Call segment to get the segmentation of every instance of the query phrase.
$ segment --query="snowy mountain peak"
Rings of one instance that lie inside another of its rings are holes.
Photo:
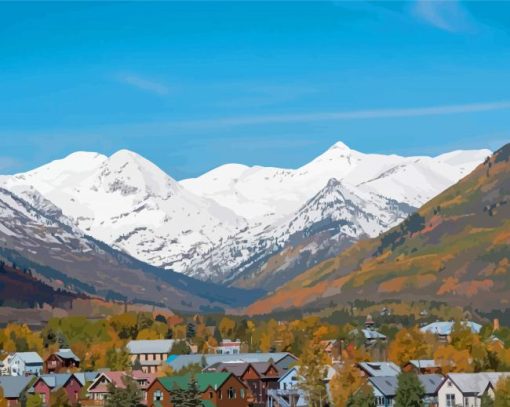
[[[336,150],[351,151],[351,150],[346,144],[341,141],[338,141],[329,148],[328,151],[331,150]]]

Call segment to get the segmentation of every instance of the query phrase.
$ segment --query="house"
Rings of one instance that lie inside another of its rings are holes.
[[[360,369],[362,377],[393,376],[397,376],[400,374],[401,370],[399,366],[392,362],[361,362],[356,365]]]
[[[238,340],[223,339],[218,346],[214,349],[216,354],[231,355],[236,355],[241,353],[241,341],[237,339]]]
[[[439,387],[437,393],[438,403],[438,407],[452,407],[460,405],[464,407],[479,407],[482,395],[487,391],[493,397],[493,389],[499,380],[503,377],[508,377],[510,372],[481,372],[479,373],[452,373],[448,374]]]
[[[237,377],[230,373],[224,372],[203,372],[195,376],[204,406],[211,407],[248,407],[248,388]],[[181,376],[161,377],[154,380],[148,389],[147,396],[147,403],[148,407],[178,407],[173,404],[172,399],[172,393],[175,388],[186,389],[189,385],[191,379],[190,375]]]
[[[169,339],[167,340],[131,340],[126,346],[130,354],[131,362],[133,365],[137,362],[139,362],[142,371],[146,373],[156,373],[163,362],[166,361],[171,353],[175,341]]]
[[[101,373],[90,385],[87,390],[87,395],[88,399],[93,401],[93,403],[88,403],[95,406],[99,405],[103,405],[109,394],[109,386],[110,384],[117,388],[126,388],[125,380],[126,376],[132,378],[138,385],[142,393],[142,399],[145,405],[147,398],[147,389],[157,376],[151,374],[135,370],[129,373],[121,371],[110,371]]]
[[[377,407],[393,407],[398,388],[398,376],[377,376],[377,377],[368,377],[368,383],[373,389]],[[443,376],[438,374],[431,374],[429,375],[418,375],[418,378],[422,385],[425,391],[423,402],[425,407],[437,406],[437,389],[443,380]]]
[[[267,391],[270,389],[277,389],[279,379],[281,374],[277,367],[270,362],[221,362],[208,367],[203,371],[212,372],[210,371],[223,372],[227,372],[232,374],[238,378],[246,385],[250,392],[248,400],[250,405],[262,407],[266,405],[267,397]]]
[[[22,393],[28,388],[34,377],[32,376],[0,376],[0,387],[2,388],[4,396],[7,402],[7,407],[19,407],[19,399]]]
[[[8,355],[3,361],[4,365],[4,370],[7,375],[16,376],[23,376],[32,374],[37,375],[41,374],[43,369],[43,361],[39,354],[35,352],[19,352]]]
[[[191,365],[203,365],[204,368],[217,363],[226,362],[246,362],[250,363],[259,362],[266,362],[271,361],[280,370],[284,372],[288,370],[290,366],[297,362],[297,358],[293,355],[287,352],[279,352],[275,353],[243,353],[236,355],[221,355],[215,354],[193,355],[170,355],[166,362],[175,372]]]
[[[441,373],[441,368],[435,361],[430,359],[424,360],[410,360],[403,368],[403,372],[414,372],[417,374],[428,374]]]
[[[69,401],[73,404],[77,404],[79,401],[79,395],[83,385],[73,374],[65,373],[55,373],[51,374],[44,374],[37,378],[28,392],[34,394],[40,395],[44,405],[51,405],[51,397],[52,393],[62,388],[66,391]]]
[[[278,389],[272,389],[268,390],[268,397],[267,406],[272,407],[288,407],[286,406],[304,407],[309,405],[303,392],[298,386],[299,374],[299,366],[294,366],[287,371],[278,381]],[[334,368],[328,365],[325,372],[324,381],[327,393],[324,394],[324,402],[329,398],[329,384],[336,372]]]
[[[455,323],[454,321],[437,321],[424,326],[420,328],[420,331],[424,333],[431,333],[437,336],[438,340],[444,342],[448,342]],[[470,328],[473,333],[478,334],[480,333],[482,327],[481,325],[471,321],[462,321],[461,324],[466,327]]]
[[[68,372],[72,369],[77,369],[80,365],[80,359],[75,355],[71,349],[60,349],[59,351],[52,354],[48,356],[44,363],[44,373],[55,373]]]

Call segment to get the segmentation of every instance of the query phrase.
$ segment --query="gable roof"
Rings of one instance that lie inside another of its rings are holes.
[[[17,357],[19,357],[26,365],[43,364],[43,361],[39,354],[35,352],[17,352],[12,355],[12,358]]]
[[[250,363],[261,362],[267,362],[272,359],[275,365],[276,365],[286,357],[290,357],[297,360],[295,356],[287,352],[280,352],[276,353],[243,353],[232,355],[206,354],[202,355],[198,354],[194,355],[170,355],[166,362],[169,365],[176,371],[193,364],[201,364],[204,357],[206,366],[209,366],[217,363],[232,362],[246,362]]]
[[[62,374],[47,374],[39,376],[39,377],[34,384],[35,385],[38,381],[42,380],[49,387],[53,390],[55,390],[65,385],[72,375],[70,374],[64,373],[60,373]],[[34,386],[32,386],[31,390],[32,390]]]
[[[368,375],[372,377],[383,376],[397,376],[401,371],[399,366],[392,362],[361,362],[357,364],[361,369],[365,371]]]
[[[450,379],[455,384],[462,393],[467,394],[467,393],[476,394],[483,393],[489,384],[495,385],[501,378],[510,376],[510,372],[481,372],[479,373],[450,373],[444,382],[446,383]]]
[[[82,386],[84,385],[88,382],[92,382],[101,374],[98,372],[76,372],[78,373],[74,373],[74,375],[79,382],[80,382]]]
[[[230,362],[219,362],[215,364],[209,366],[204,370],[211,371],[226,371],[232,374],[237,377],[241,377],[251,366],[261,378],[267,377],[266,376],[267,371],[272,367],[277,370],[278,376],[280,376],[280,370],[273,364],[269,362]]]
[[[78,362],[80,361],[80,358],[77,357],[71,349],[60,349],[59,351],[55,353],[57,356],[63,359],[70,359],[74,360]]]
[[[200,392],[203,392],[210,388],[216,389],[222,386],[232,374],[227,372],[207,372],[205,373],[200,373],[195,375],[195,379],[197,380],[198,387]],[[187,389],[191,379],[191,375],[163,377],[158,379],[165,389],[171,392],[176,387],[182,389]]]
[[[97,376],[91,384],[88,389],[89,392],[98,392],[102,393],[108,390],[106,385],[99,384],[100,380],[104,377],[109,383],[113,384],[116,388],[120,388],[122,389],[126,387],[123,379],[126,377],[130,377],[135,380],[142,380],[144,379],[150,382],[152,382],[155,377],[155,375],[136,370],[135,370],[128,374],[123,371],[113,371],[103,372]]]
[[[366,328],[361,330],[365,339],[369,340],[374,339],[379,339],[383,340],[386,339],[386,336],[377,331],[373,329],[366,329]]]
[[[5,398],[18,398],[22,392],[26,389],[31,382],[34,376],[0,376],[0,386],[3,390]]]
[[[398,387],[398,376],[378,376],[376,377],[370,377],[368,380],[371,385],[375,387],[384,395],[388,397],[395,397]],[[443,380],[443,376],[438,374],[431,374],[427,375],[419,375],[417,376],[423,387],[425,391],[425,395],[432,395],[436,393],[437,389]]]
[[[129,342],[126,346],[130,354],[163,354],[170,353],[175,341],[171,339],[166,339],[164,340],[133,340]]]

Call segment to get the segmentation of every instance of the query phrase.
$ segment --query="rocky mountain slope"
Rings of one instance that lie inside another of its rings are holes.
[[[427,203],[418,211],[401,224],[376,238],[359,242],[337,256],[316,265],[286,284],[266,298],[255,303],[247,311],[251,313],[263,313],[293,307],[322,307],[332,302],[346,303],[356,298],[363,298],[371,300],[393,299],[416,300],[440,300],[447,297],[449,302],[476,307],[482,309],[509,308],[510,278],[510,143],[496,152],[462,180],[449,188]]]
[[[144,303],[152,303],[179,309],[198,309],[202,307],[228,307],[237,306],[241,303],[247,303],[254,298],[255,293],[244,290],[230,289],[199,281],[171,271],[160,269],[141,262],[122,252],[117,251],[105,244],[86,235],[56,207],[37,192],[30,188],[18,186],[18,195],[0,187],[0,257],[24,269],[28,268],[54,286],[64,288],[69,291],[81,292],[110,299],[126,299]]]
[[[177,182],[149,161],[132,152],[122,150],[109,157],[94,153],[76,153],[28,172],[0,179],[0,185],[13,192],[31,187],[60,209],[65,217],[83,232],[142,261],[201,279],[242,286],[253,280],[271,289],[303,269],[335,254],[361,238],[375,236],[400,222],[411,211],[467,174],[489,154],[488,150],[459,151],[432,157],[403,157],[391,155],[364,154],[350,149],[342,143],[337,143],[323,154],[307,164],[297,169],[250,167],[234,164],[224,165],[197,178]]]

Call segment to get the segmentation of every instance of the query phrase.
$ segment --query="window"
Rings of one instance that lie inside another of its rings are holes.
[[[449,407],[455,407],[455,394],[446,394],[446,406]]]
[[[158,390],[157,389],[154,393],[153,400],[156,401],[162,401],[163,399],[163,395],[162,391]]]
[[[245,390],[243,389],[240,390],[240,395],[241,399],[244,399],[245,397]]]
[[[376,399],[376,405],[379,406],[385,406],[385,401],[384,397],[380,396],[377,396]]]
[[[228,398],[231,399],[235,399],[236,397],[236,392],[234,388],[230,387],[228,390],[227,395],[228,393]]]
[[[213,393],[211,390],[209,393],[209,398],[212,399],[213,399]]]

